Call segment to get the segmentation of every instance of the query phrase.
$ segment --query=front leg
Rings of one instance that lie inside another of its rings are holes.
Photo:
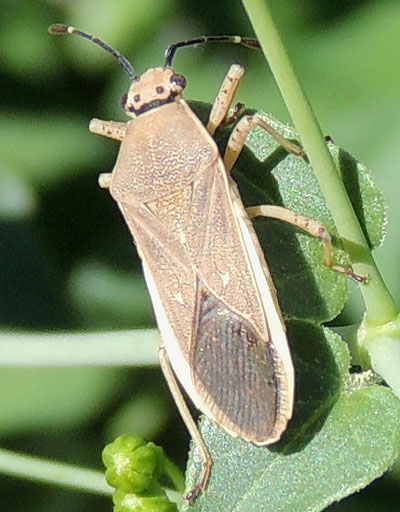
[[[243,66],[234,63],[230,68],[221,86],[210,113],[207,129],[212,136],[215,133],[216,129],[230,121],[229,111],[241,79],[244,74],[244,70]],[[242,104],[238,104],[236,108],[236,114],[233,115],[233,121],[242,107]]]
[[[90,132],[110,138],[122,142],[125,136],[127,127],[126,123],[117,122],[113,121],[106,121],[95,118],[90,121],[89,128]],[[111,182],[112,173],[102,173],[99,177],[98,182],[101,188],[110,188]]]
[[[109,189],[111,184],[112,173],[102,173],[99,175],[98,182],[100,187],[105,189]]]
[[[127,127],[127,123],[118,122],[112,121],[106,121],[95,118],[90,121],[89,128],[90,132],[110,138],[115,140],[122,141],[125,136]]]

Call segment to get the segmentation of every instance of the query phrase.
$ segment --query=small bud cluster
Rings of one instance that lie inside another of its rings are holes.
[[[102,454],[102,459],[106,469],[106,480],[115,489],[113,497],[114,505],[114,512],[177,512],[177,505],[169,500],[158,480],[164,474],[166,458],[162,448],[151,442],[147,443],[142,438],[131,435],[122,435],[113,442],[105,447]]]

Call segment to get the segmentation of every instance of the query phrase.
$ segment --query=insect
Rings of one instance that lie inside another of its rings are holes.
[[[201,454],[203,466],[198,485],[187,496],[190,502],[207,485],[212,463],[212,458],[180,391],[179,381],[197,408],[230,434],[260,446],[274,443],[280,439],[292,415],[294,396],[294,371],[283,321],[272,280],[250,218],[259,215],[269,216],[290,222],[323,240],[324,263],[336,270],[358,278],[351,270],[332,262],[330,236],[323,225],[278,206],[265,205],[245,210],[230,172],[242,149],[247,134],[257,125],[268,132],[288,151],[300,157],[304,154],[302,148],[284,138],[262,119],[252,116],[241,116],[231,133],[224,156],[220,155],[212,136],[217,129],[238,120],[241,104],[230,113],[235,93],[245,69],[236,63],[230,67],[213,106],[205,128],[182,97],[187,81],[171,67],[176,49],[181,47],[208,42],[229,42],[259,49],[257,40],[235,36],[202,37],[168,46],[164,67],[149,68],[140,78],[125,57],[96,37],[70,26],[55,24],[49,29],[52,34],[76,34],[92,41],[113,55],[131,79],[130,91],[122,97],[122,107],[131,120],[126,123],[94,119],[89,123],[91,132],[121,141],[118,159],[112,172],[99,175],[99,185],[109,190],[119,207],[137,245],[161,335],[160,358],[162,368],[181,414]]]

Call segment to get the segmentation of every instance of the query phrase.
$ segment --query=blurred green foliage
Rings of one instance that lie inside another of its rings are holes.
[[[129,85],[126,77],[108,54],[77,38],[53,38],[46,32],[49,24],[63,21],[97,34],[130,58],[138,72],[163,63],[163,51],[169,43],[204,34],[235,33],[253,35],[239,0],[191,2],[187,0],[113,0],[82,1],[38,0],[34,2],[2,0],[0,6],[0,183],[0,318],[3,331],[111,330],[154,326],[153,319],[137,256],[126,229],[110,196],[97,187],[97,174],[111,170],[119,145],[88,133],[87,124],[91,117],[125,120],[118,101]],[[274,0],[276,18],[300,78],[325,132],[371,168],[389,204],[388,239],[375,256],[394,296],[400,301],[400,268],[395,258],[400,252],[398,193],[400,184],[397,168],[400,157],[400,68],[397,63],[400,45],[400,4],[393,0],[345,2]],[[105,443],[129,428],[162,445],[170,456],[183,467],[189,441],[158,369],[76,369],[55,370],[3,369],[0,378],[0,444],[8,448],[101,469],[100,454]],[[268,111],[285,121],[289,118],[261,54],[246,49],[216,46],[178,51],[174,66],[188,78],[187,98],[212,102],[231,61],[243,62],[248,70],[237,98],[248,106]],[[111,510],[111,500],[1,477],[2,511]],[[400,472],[395,470],[360,494],[331,507],[332,511],[397,512]],[[348,321],[358,320],[357,304],[347,314]]]

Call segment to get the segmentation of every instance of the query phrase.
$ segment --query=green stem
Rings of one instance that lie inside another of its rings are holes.
[[[114,489],[108,485],[102,472],[79,467],[32,456],[19,454],[5,449],[0,449],[0,474],[4,474],[31,481],[71,488],[77,491],[89,492],[93,494],[108,496],[112,496]],[[179,493],[165,488],[168,498],[178,504],[182,502],[182,494],[184,487],[183,477],[179,469],[168,466],[167,472],[175,486],[179,489]],[[172,462],[168,462],[172,466],[174,466]]]
[[[105,482],[104,473],[79,467],[30,456],[18,454],[8,450],[0,449],[0,473],[10,475],[28,480],[58,485],[92,493],[111,496],[114,490]]]
[[[185,482],[183,474],[180,470],[171,460],[166,457],[165,464],[165,471],[174,486],[176,490],[182,494],[185,489]]]
[[[145,330],[125,331],[118,331],[103,333],[37,333],[33,332],[29,333],[4,332],[0,334],[0,366],[15,367],[52,367],[105,366],[148,365],[159,365],[158,350],[158,331],[154,329]]]
[[[368,283],[360,286],[366,309],[366,323],[373,325],[382,325],[394,319],[400,311],[390,294],[376,265],[355,214],[341,179],[326,145],[322,132],[310,105],[298,81],[270,13],[268,0],[241,0],[244,6],[267,59],[309,159],[343,242],[344,247],[354,262],[353,267],[358,274],[368,276]]]

